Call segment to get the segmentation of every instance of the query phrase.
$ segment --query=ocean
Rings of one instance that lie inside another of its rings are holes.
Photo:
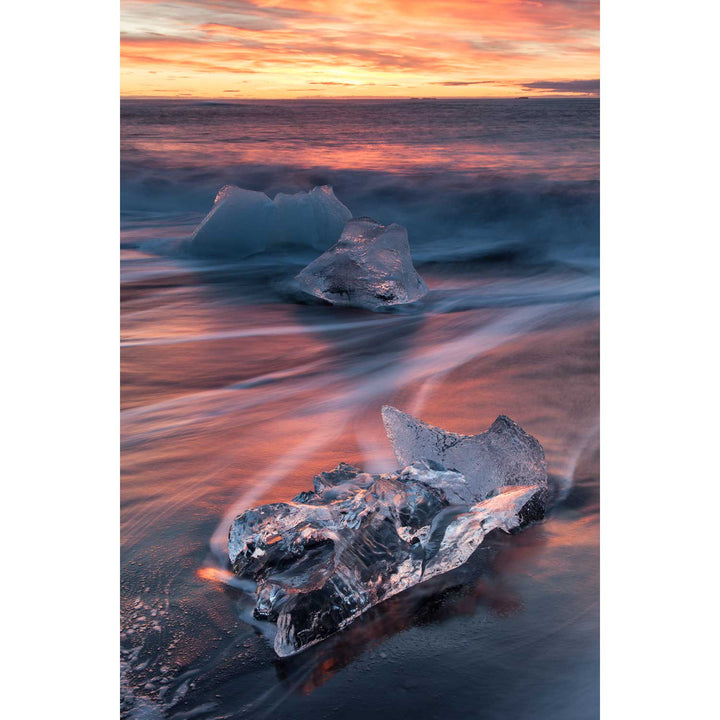
[[[123,99],[121,107],[121,709],[126,718],[449,718],[598,718],[599,712],[599,105],[598,99],[212,101]],[[312,486],[312,476],[344,461],[377,473],[397,468],[379,416],[383,404],[391,404],[451,431],[483,432],[499,414],[509,415],[544,444],[549,472],[561,495],[545,520],[516,535],[490,536],[467,565],[377,606],[342,632],[292,658],[280,660],[249,611],[252,603],[227,570],[227,530],[234,515],[251,505],[284,500]],[[190,258],[181,248],[226,183],[269,193],[296,192],[327,183],[353,214],[407,227],[414,264],[431,290],[422,300],[393,312],[379,313],[300,302],[287,283],[318,252],[312,250],[223,260]]]

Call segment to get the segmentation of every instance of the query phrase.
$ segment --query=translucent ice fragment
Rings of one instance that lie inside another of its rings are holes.
[[[457,471],[464,476],[474,500],[484,499],[500,487],[518,485],[540,485],[547,490],[547,474],[544,451],[537,439],[527,433],[509,417],[500,415],[486,432],[476,435],[464,435],[451,432],[430,425],[391,406],[383,406],[382,413],[384,425],[399,464],[404,467],[418,460],[427,460]]]
[[[543,489],[537,485],[501,489],[491,498],[478,503],[466,503],[467,485],[462,475],[434,463],[420,462],[397,473],[371,475],[344,464],[315,478],[313,490],[301,493],[290,502],[267,505],[248,510],[237,517],[229,530],[229,558],[235,573],[256,583],[254,617],[278,623],[273,647],[280,656],[293,655],[340,630],[372,606],[428,578],[448,571],[465,562],[492,529],[512,530],[535,518],[533,505]]]
[[[408,240],[407,231],[403,226],[396,224],[385,226],[369,218],[360,218],[348,221],[337,243],[300,272],[296,278],[302,291],[336,305],[354,306],[374,310],[382,307],[410,303],[422,297],[429,289],[413,267]]]
[[[189,251],[198,255],[216,257],[243,257],[280,247],[305,247],[324,250],[338,239],[345,223],[352,217],[351,212],[335,196],[332,189],[327,186],[315,187],[309,192],[302,192],[291,195],[280,193],[272,201],[266,194],[231,186],[225,186],[219,191],[212,209],[194,232],[188,245]]]

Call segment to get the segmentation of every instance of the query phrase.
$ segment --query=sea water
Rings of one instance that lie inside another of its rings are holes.
[[[122,507],[121,681],[123,714],[130,718],[362,718],[371,717],[594,718],[598,716],[598,207],[598,101],[594,99],[259,101],[124,100],[122,104],[121,230]],[[275,657],[263,626],[251,618],[249,596],[226,568],[227,529],[235,514],[254,504],[285,500],[312,486],[312,475],[346,461],[372,472],[392,471],[396,464],[379,415],[382,404],[391,404],[449,430],[474,434],[487,429],[498,414],[507,414],[540,440],[562,497],[545,521],[517,535],[490,538],[467,566],[383,603],[336,636],[287,661]],[[274,195],[329,184],[354,215],[407,226],[413,260],[431,290],[425,298],[399,312],[377,313],[300,303],[286,283],[313,256],[313,251],[229,261],[191,259],[177,250],[209,209],[220,186],[229,183]]]

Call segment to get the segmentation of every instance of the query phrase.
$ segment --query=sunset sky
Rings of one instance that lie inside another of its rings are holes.
[[[599,93],[599,3],[595,0],[121,0],[121,84],[123,96],[150,96],[222,98],[283,98],[363,96],[470,97],[562,95],[585,96]]]

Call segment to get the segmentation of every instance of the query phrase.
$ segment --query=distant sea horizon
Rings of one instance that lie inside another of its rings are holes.
[[[187,100],[210,101],[226,101],[239,100],[255,102],[270,102],[308,100],[337,101],[355,100],[360,101],[374,100],[387,101],[427,100],[440,101],[451,101],[494,100],[503,101],[524,99],[531,100],[600,100],[600,96],[596,94],[549,95],[535,96],[531,95],[495,96],[399,96],[395,97],[377,96],[334,96],[330,97],[318,96],[286,97],[271,98],[247,97],[171,95],[120,95],[121,101],[130,100]]]

